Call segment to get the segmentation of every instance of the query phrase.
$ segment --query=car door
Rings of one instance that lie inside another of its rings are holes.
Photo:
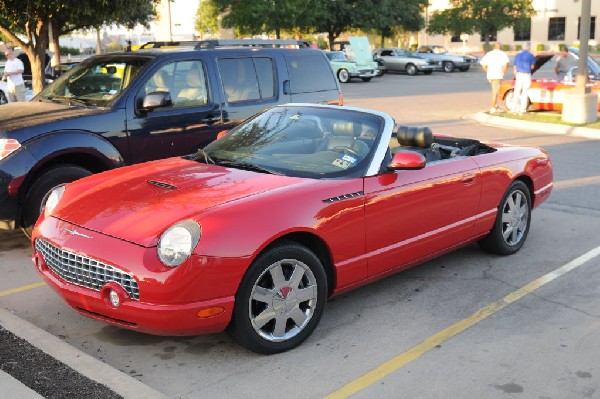
[[[369,256],[369,276],[374,276],[391,270],[407,267],[410,263],[450,248],[473,236],[474,217],[477,213],[481,192],[481,180],[477,164],[469,157],[433,162],[420,170],[402,170],[365,178],[365,198],[366,251]]]
[[[380,58],[382,59],[387,69],[393,71],[402,71],[403,67],[400,62],[400,59],[398,58],[393,50],[382,50]]]
[[[136,97],[135,112],[130,113],[127,122],[132,158],[135,163],[192,153],[214,140],[219,131],[223,129],[219,96],[214,94],[210,87],[207,66],[201,59],[168,62],[153,70],[145,80]],[[145,112],[140,109],[145,95],[157,91],[169,92],[172,99],[172,105]]]

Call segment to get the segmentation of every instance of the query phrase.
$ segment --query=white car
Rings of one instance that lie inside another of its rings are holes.
[[[8,85],[6,80],[4,79],[0,79],[0,105],[2,105],[8,103]],[[33,96],[33,92],[32,89],[26,87],[25,91],[25,95],[26,101],[30,101]],[[1,77],[4,71],[5,66],[4,65],[0,65],[0,77]]]

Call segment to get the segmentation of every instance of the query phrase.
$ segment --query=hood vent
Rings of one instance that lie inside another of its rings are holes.
[[[150,184],[158,187],[172,190],[177,189],[177,187],[173,185],[167,183],[151,180],[146,181]]]
[[[353,198],[358,197],[364,195],[363,191],[353,193],[345,194],[339,196],[326,199],[322,200],[322,202],[327,203],[331,203]]]

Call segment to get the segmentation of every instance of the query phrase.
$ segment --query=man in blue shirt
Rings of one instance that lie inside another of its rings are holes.
[[[531,74],[535,64],[535,58],[529,50],[529,43],[527,43],[523,46],[523,50],[516,55],[514,59],[514,66],[515,82],[513,99],[514,97],[514,103],[512,108],[514,113],[521,114],[525,113],[529,104],[528,91],[531,84]]]

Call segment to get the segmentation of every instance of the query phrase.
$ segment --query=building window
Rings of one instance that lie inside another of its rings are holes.
[[[487,32],[488,43],[489,42],[493,42],[497,41],[497,30],[491,30]],[[482,33],[481,34],[481,42],[485,42],[486,40],[486,34]]]
[[[514,41],[531,41],[531,19],[521,19],[516,22],[513,27],[514,33]]]
[[[589,39],[595,39],[595,16],[592,16],[590,22],[590,30]],[[577,38],[579,41],[580,37],[580,31],[581,21],[581,17],[578,18],[577,34]]]
[[[548,40],[565,40],[565,33],[566,17],[557,17],[555,18],[549,18],[548,33]]]
[[[462,42],[460,38],[460,33],[457,33],[451,36],[451,42],[455,43],[456,42]]]

